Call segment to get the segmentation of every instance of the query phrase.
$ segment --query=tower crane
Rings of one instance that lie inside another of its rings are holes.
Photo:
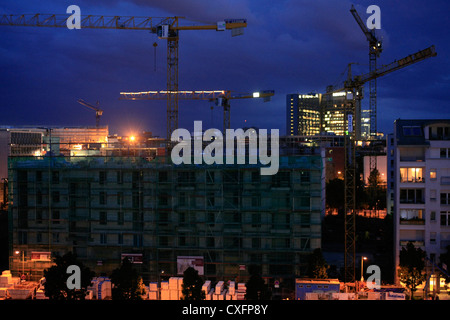
[[[223,133],[226,129],[230,129],[231,124],[230,115],[230,100],[237,99],[259,98],[263,98],[265,102],[269,101],[274,94],[274,90],[266,90],[250,93],[240,93],[233,94],[232,91],[224,90],[213,90],[209,91],[176,91],[177,99],[190,100],[206,100],[215,102],[216,107],[217,106],[223,107],[224,114],[223,121]],[[144,92],[120,92],[120,100],[159,100],[164,99],[168,95],[168,91],[148,91]]]
[[[350,11],[369,42],[369,73],[373,72],[377,67],[377,59],[379,56],[383,49],[381,40],[378,39],[375,34],[375,29],[369,30],[360,17],[353,4]],[[368,82],[369,84],[369,102],[370,124],[370,131],[369,133],[372,138],[377,135],[377,94],[376,77]]]
[[[355,107],[363,97],[363,85],[370,81],[423,60],[436,56],[435,46],[431,46],[401,59],[362,75],[352,76],[351,71],[351,64],[349,64],[349,70],[347,80],[339,86],[330,88],[324,95],[329,95],[338,92],[344,92],[346,97],[344,105],[344,127],[348,131],[344,134],[345,168],[344,182],[345,186],[344,225],[345,241],[345,255],[344,259],[345,277],[345,282],[355,282],[355,227],[356,205],[356,163],[355,142],[357,138],[354,128],[355,124]]]
[[[90,109],[94,110],[96,115],[96,126],[98,129],[100,121],[100,117],[102,116],[103,112],[98,106],[99,106],[99,102],[97,100],[97,107],[94,106],[88,103],[81,99],[78,99],[77,102],[84,106],[85,106]]]
[[[382,51],[383,49],[381,40],[378,39],[375,34],[375,29],[369,30],[362,20],[358,13],[354,7],[353,4],[350,11],[369,42],[369,73],[374,71],[377,67],[377,59]],[[377,133],[377,86],[376,77],[368,82],[369,86],[369,115],[370,119],[369,123],[370,127],[370,131],[368,133],[370,139],[376,139]],[[374,149],[370,154],[370,172],[377,168],[377,158]]]
[[[179,59],[178,52],[179,32],[183,30],[213,30],[220,31],[231,30],[234,37],[243,34],[243,30],[247,25],[246,19],[226,19],[215,24],[201,25],[181,25],[180,22],[185,17],[165,17],[161,18],[151,17],[123,16],[111,16],[81,15],[80,24],[81,28],[100,29],[143,30],[156,34],[158,38],[167,40],[167,139],[170,139],[171,134],[178,126],[178,90],[178,65]],[[0,25],[7,26],[53,27],[58,27],[67,28],[67,20],[71,17],[67,15],[47,14],[4,14],[0,16]]]

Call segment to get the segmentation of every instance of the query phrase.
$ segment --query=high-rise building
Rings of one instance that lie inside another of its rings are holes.
[[[260,174],[260,165],[249,164],[221,165],[173,165],[168,157],[157,157],[151,160],[141,157],[52,156],[23,158],[10,157],[9,174],[11,203],[9,209],[11,229],[10,267],[13,273],[26,272],[38,278],[50,264],[49,257],[57,253],[61,255],[69,251],[74,252],[82,262],[98,273],[109,273],[119,266],[123,257],[130,257],[139,269],[145,280],[157,281],[163,270],[165,276],[178,275],[178,266],[190,259],[203,266],[203,275],[210,279],[228,279],[248,276],[248,267],[253,264],[261,266],[262,276],[273,279],[290,278],[304,274],[309,253],[321,246],[321,220],[324,210],[324,183],[323,158],[318,152],[280,156],[278,173],[272,176]],[[24,252],[23,256],[13,254],[17,251]]]
[[[388,184],[388,212],[393,212],[394,222],[394,248],[395,266],[399,267],[399,254],[402,248],[409,242],[425,251],[428,258],[438,264],[440,255],[447,252],[447,248],[450,244],[450,120],[400,120],[395,121],[393,134],[388,136]],[[398,282],[397,272],[394,273]]]
[[[316,94],[312,93],[308,94],[288,94],[286,100],[286,134],[291,136],[300,135],[316,135],[324,132],[333,133],[340,136],[344,136],[344,105],[345,99],[344,95],[339,92],[328,95]]]
[[[286,102],[287,108],[286,117],[287,115],[286,121],[287,135],[315,135],[320,133],[321,121],[321,94],[288,94]]]

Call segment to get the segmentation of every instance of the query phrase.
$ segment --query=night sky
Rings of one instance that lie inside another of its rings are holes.
[[[267,129],[280,129],[281,134],[285,134],[285,94],[295,93],[324,92],[327,85],[336,84],[346,78],[347,63],[354,62],[353,74],[367,73],[369,69],[368,42],[350,12],[351,4],[355,6],[364,22],[369,16],[365,9],[373,3],[381,8],[381,28],[376,34],[382,37],[384,50],[378,60],[378,65],[386,64],[433,45],[439,55],[378,79],[378,127],[380,132],[389,133],[393,131],[393,121],[398,118],[450,118],[449,97],[450,90],[449,29],[450,2],[446,0],[379,1],[271,0],[151,0],[107,1],[5,0],[0,4],[0,14],[45,13],[66,14],[67,6],[74,4],[80,6],[82,15],[137,16],[161,17],[182,16],[186,18],[180,24],[210,24],[228,18],[247,18],[248,25],[242,36],[232,37],[231,32],[201,31],[181,31],[179,44],[179,90],[230,90],[241,93],[263,90],[275,90],[275,95],[269,103],[259,99],[233,100],[231,106],[231,122],[233,129],[254,126]],[[34,125],[95,126],[95,113],[76,102],[79,98],[94,104],[98,101],[105,112],[100,123],[109,126],[111,134],[128,135],[148,130],[165,138],[166,130],[166,101],[119,101],[119,93],[124,91],[166,90],[166,42],[146,31],[19,27],[0,26],[0,69],[1,125]],[[222,129],[223,113],[219,108],[210,109],[211,103],[204,101],[179,101],[179,127],[193,130],[193,120],[202,120],[205,128],[215,127]],[[156,64],[153,42],[157,42]]]

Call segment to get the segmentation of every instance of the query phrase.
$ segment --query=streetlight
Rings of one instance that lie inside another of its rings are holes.
[[[22,275],[24,275],[24,251],[22,251]],[[15,253],[16,255],[20,254],[20,251],[16,250]]]
[[[364,260],[367,260],[367,257],[363,256],[361,258],[361,281],[364,281],[363,272],[363,264]]]

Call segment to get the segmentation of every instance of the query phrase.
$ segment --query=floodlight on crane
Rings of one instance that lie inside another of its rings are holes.
[[[275,94],[274,90],[266,90],[249,93],[234,93],[228,90],[204,90],[200,91],[180,91],[174,92],[178,99],[189,100],[201,100],[214,101],[216,106],[224,107],[224,119],[223,130],[230,129],[231,125],[230,114],[230,100],[238,99],[259,98],[263,98],[265,102],[270,101],[271,97]],[[119,100],[159,100],[166,99],[167,91],[147,91],[143,92],[121,92]]]

